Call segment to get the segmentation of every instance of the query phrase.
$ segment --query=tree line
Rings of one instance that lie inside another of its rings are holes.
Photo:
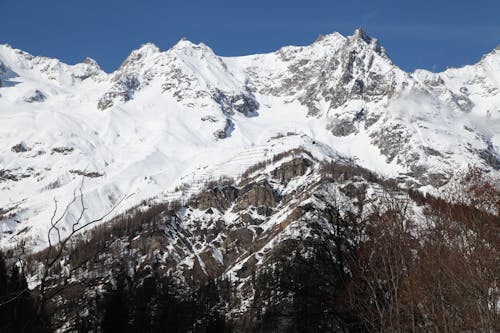
[[[300,240],[285,240],[277,246],[267,264],[255,271],[240,289],[252,293],[246,311],[235,316],[234,309],[240,300],[235,281],[212,277],[188,289],[184,288],[170,275],[161,272],[154,266],[138,275],[130,276],[125,268],[118,271],[100,293],[88,298],[84,315],[78,316],[67,329],[80,332],[232,332],[500,332],[500,194],[497,187],[483,180],[474,170],[442,199],[410,190],[403,197],[399,191],[390,192],[373,207],[358,207],[360,212],[350,212],[338,198],[329,193],[317,194],[316,199],[324,203],[320,206],[305,205],[304,209],[309,211],[304,222],[311,226],[311,236]],[[12,262],[8,265],[0,254],[0,332],[50,332],[56,313],[48,307],[58,303],[53,299],[40,307],[40,289],[28,290],[24,272],[38,261]],[[122,218],[113,226],[96,228],[99,242],[78,241],[68,257],[81,268],[89,261],[88,254],[97,259],[99,252],[93,254],[92,249],[109,250],[109,242],[118,235],[131,237],[139,233],[146,224],[149,229],[161,225],[159,216],[167,211],[175,211],[175,207],[159,207]],[[39,263],[46,257],[54,258],[54,251],[38,254]],[[408,206],[416,204],[418,216]],[[75,302],[64,305],[76,307],[81,304]]]

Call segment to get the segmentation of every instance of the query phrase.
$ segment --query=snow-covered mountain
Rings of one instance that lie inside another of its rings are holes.
[[[236,57],[220,57],[204,44],[197,45],[183,39],[164,53],[155,45],[147,44],[132,52],[117,71],[108,74],[102,71],[94,60],[87,58],[81,64],[67,65],[55,59],[33,56],[5,44],[0,47],[0,246],[14,245],[23,239],[38,247],[44,246],[56,202],[58,209],[56,219],[78,191],[84,175],[83,192],[86,220],[100,216],[127,195],[115,212],[121,212],[149,198],[159,201],[187,197],[198,192],[205,181],[225,176],[236,178],[250,166],[282,152],[305,147],[323,159],[349,159],[361,166],[384,176],[398,179],[401,185],[434,190],[446,183],[459,170],[475,164],[497,176],[500,165],[500,48],[488,53],[476,64],[439,73],[420,70],[409,74],[394,65],[378,41],[358,29],[352,36],[344,37],[337,33],[319,37],[312,45],[284,47],[273,53]],[[67,227],[82,210],[79,199],[64,218]]]

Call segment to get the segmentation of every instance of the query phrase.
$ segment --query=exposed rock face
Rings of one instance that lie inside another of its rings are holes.
[[[128,58],[124,61],[120,67],[114,74],[111,80],[113,84],[110,90],[104,93],[104,95],[99,99],[97,107],[101,110],[104,110],[114,105],[114,100],[126,102],[132,99],[136,91],[142,87],[147,86],[153,77],[153,73],[149,72],[147,68],[143,68],[146,61],[160,52],[159,48],[152,44],[145,44],[139,49],[132,52]]]
[[[75,71],[72,75],[74,79],[80,81],[84,81],[88,79],[91,79],[97,82],[101,82],[105,80],[106,76],[98,64],[94,59],[88,57],[80,64],[75,65]]]
[[[117,99],[121,101],[126,102],[132,99],[134,92],[140,87],[140,83],[136,77],[127,75],[122,75],[124,76],[117,77],[116,82],[113,87],[111,91],[105,93],[99,100],[97,106],[99,110],[104,110],[113,106],[113,100]]]
[[[62,154],[65,155],[69,154],[74,151],[74,148],[72,147],[66,147],[62,146],[60,147],[56,147],[52,148],[52,153]]]
[[[488,142],[487,147],[486,149],[481,150],[477,152],[479,157],[483,159],[486,163],[496,170],[500,170],[500,157],[495,151],[491,143],[492,142]]]
[[[77,170],[70,170],[70,173],[81,176],[89,178],[93,178],[102,177],[103,175],[103,174],[96,171]]]
[[[9,180],[14,181],[18,181],[19,179],[19,177],[9,169],[0,169],[0,181],[5,181]]]
[[[275,207],[279,199],[278,195],[275,192],[271,186],[266,180],[262,182],[249,184],[242,188],[240,195],[236,204],[233,211],[236,212],[246,209],[252,206],[255,207],[265,206],[268,207]]]
[[[255,115],[258,108],[258,103],[249,91],[248,94],[228,95],[220,90],[216,89],[213,95],[213,99],[219,104],[223,112],[228,115],[233,115],[236,111],[248,117]]]
[[[211,208],[215,208],[220,211],[224,211],[230,208],[233,203],[235,203],[234,211],[236,212],[253,207],[259,207],[263,206],[268,207],[274,207],[276,204],[278,199],[277,195],[267,181],[263,181],[262,183],[255,183],[249,184],[239,189],[233,186],[226,186],[221,188],[217,187],[204,191],[194,199],[193,206],[204,211]]]
[[[36,90],[24,97],[24,101],[28,103],[42,102],[46,100],[47,96],[41,91],[40,90]]]
[[[247,331],[255,310],[265,306],[266,298],[262,294],[283,288],[283,284],[275,284],[268,274],[284,264],[293,262],[299,255],[306,257],[313,255],[319,260],[317,264],[331,276],[333,282],[338,273],[331,264],[336,262],[329,256],[317,257],[319,253],[336,253],[335,232],[331,225],[334,212],[324,207],[342,207],[342,213],[359,214],[375,199],[368,196],[369,189],[377,189],[384,196],[383,183],[372,182],[364,178],[365,174],[354,166],[339,162],[334,165],[335,170],[345,170],[343,180],[339,184],[329,172],[315,173],[323,177],[310,177],[307,171],[313,169],[318,171],[319,163],[300,154],[288,161],[276,160],[276,167],[253,174],[252,179],[241,179],[241,185],[213,185],[200,193],[181,209],[159,206],[129,219],[118,220],[113,228],[113,248],[104,246],[98,263],[90,263],[77,270],[81,277],[91,273],[94,278],[89,289],[96,291],[104,284],[110,283],[110,274],[102,271],[102,262],[106,263],[106,268],[117,273],[119,265],[129,265],[139,279],[153,274],[160,276],[174,276],[179,282],[179,288],[190,289],[220,276],[230,276],[236,293],[225,309],[235,327],[242,331]],[[286,309],[291,306],[290,299],[277,293],[272,305]],[[84,293],[76,295],[77,302],[85,302],[86,297]],[[289,270],[290,276],[297,279],[301,276],[300,272]],[[292,327],[293,323],[282,323],[280,327]],[[308,271],[299,265],[294,267],[302,272]],[[282,159],[294,155],[284,153]],[[112,253],[122,253],[114,257]],[[287,280],[284,274],[280,279]]]
[[[232,186],[228,186],[220,189],[217,187],[204,191],[197,197],[193,203],[193,206],[201,210],[206,210],[210,208],[216,208],[223,211],[229,208],[232,202],[238,197],[240,190]]]
[[[98,102],[97,107],[100,110],[104,110],[113,106],[113,97],[119,95],[107,92],[105,95],[100,98]]]
[[[405,130],[405,128],[396,124],[391,127],[383,127],[380,131],[371,133],[371,136],[374,144],[379,148],[381,153],[387,157],[387,162],[390,163],[396,158],[398,158],[400,163],[405,163],[408,161],[402,160],[409,155],[401,150],[410,142],[410,136]],[[417,156],[413,157],[409,157],[414,160],[419,158]]]
[[[308,169],[312,164],[311,160],[301,157],[300,157],[292,160],[293,161],[283,163],[277,168],[272,171],[271,174],[273,178],[281,182],[281,183],[285,183],[289,182],[293,178],[305,175]]]
[[[465,112],[470,112],[475,104],[468,98],[468,91],[466,87],[462,87],[456,92],[451,91],[446,84],[442,77],[438,74],[428,72],[424,71],[417,71],[415,74],[425,85],[428,90],[429,90],[448,106],[457,110]]]
[[[229,118],[225,120],[225,125],[223,129],[220,129],[215,132],[214,131],[214,136],[218,139],[224,139],[230,136],[232,131],[234,130],[234,123]]]
[[[385,50],[380,45],[376,39],[368,37],[362,30],[357,30],[353,36],[345,38],[337,34],[324,37],[318,40],[311,46],[311,50],[299,48],[285,48],[279,51],[282,60],[288,63],[288,69],[291,74],[278,81],[278,86],[261,91],[263,93],[269,90],[272,94],[282,96],[297,96],[298,100],[308,108],[310,116],[318,116],[321,112],[320,102],[324,101],[329,109],[337,109],[349,101],[360,100],[367,102],[379,101],[384,98],[390,98],[394,95],[397,85],[408,79],[395,68],[387,57]],[[309,56],[310,51],[320,53],[329,48],[330,54],[326,56],[318,57],[314,52]],[[388,72],[381,68],[389,68]]]
[[[2,61],[0,61],[0,89],[3,85],[2,80],[2,76],[7,72],[6,68]]]
[[[334,135],[339,137],[346,136],[353,134],[357,132],[356,124],[353,120],[345,119],[334,119],[327,125],[327,129],[329,129],[332,133]]]
[[[26,152],[31,150],[32,149],[23,142],[20,143],[15,145],[11,147],[11,151],[18,153]]]

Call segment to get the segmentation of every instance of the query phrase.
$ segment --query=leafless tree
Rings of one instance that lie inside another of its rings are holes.
[[[498,332],[500,328],[500,277],[500,220],[485,203],[491,203],[498,198],[499,192],[494,193],[494,186],[475,181],[468,184],[472,192],[460,194],[464,198],[471,198],[467,202],[444,198],[427,197],[424,201],[422,221],[413,223],[403,199],[394,196],[377,205],[373,213],[369,215],[364,239],[355,255],[348,263],[353,278],[349,283],[348,293],[353,312],[357,314],[367,331],[376,332]],[[484,194],[483,199],[478,193]]]
[[[36,311],[38,315],[42,314],[49,300],[52,300],[67,287],[67,282],[77,270],[94,258],[97,253],[90,251],[84,257],[80,259],[77,265],[70,267],[66,267],[71,265],[67,264],[63,271],[61,264],[66,254],[69,245],[77,234],[89,227],[103,221],[112,215],[119,205],[132,195],[125,195],[115,203],[112,207],[99,217],[89,220],[85,220],[85,214],[88,208],[85,204],[83,189],[84,187],[85,176],[83,176],[79,187],[73,191],[73,196],[71,201],[63,207],[62,213],[58,216],[59,210],[59,206],[58,202],[54,197],[54,208],[50,223],[50,227],[47,232],[48,247],[42,251],[32,256],[33,258],[28,261],[38,263],[42,268],[40,274],[38,287],[36,291],[38,296],[36,304]],[[61,232],[63,227],[61,222],[69,216],[68,212],[77,202],[80,205],[78,214],[71,223],[71,230],[65,235]],[[27,288],[0,305],[1,306],[14,300],[28,290]],[[49,286],[49,281],[57,281],[57,285]]]

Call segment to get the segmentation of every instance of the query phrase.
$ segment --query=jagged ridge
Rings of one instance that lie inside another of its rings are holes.
[[[134,193],[118,210],[126,209],[149,197],[184,196],[173,190],[177,187],[203,182],[219,168],[232,177],[239,177],[242,164],[254,163],[281,145],[291,148],[317,145],[328,156],[336,155],[354,159],[363,167],[399,180],[403,185],[432,190],[445,184],[457,170],[474,164],[498,176],[499,158],[499,56],[497,51],[488,54],[477,64],[439,73],[420,72],[406,73],[393,64],[377,40],[358,29],[352,36],[345,37],[336,33],[322,37],[309,46],[289,46],[269,54],[229,58],[217,56],[208,46],[183,40],[164,53],[151,43],[134,50],[115,73],[105,74],[93,60],[70,66],[55,59],[33,56],[7,46],[0,46],[0,107],[2,111],[0,201],[4,207],[1,244],[14,244],[25,237],[34,245],[43,246],[48,223],[53,209],[52,198],[56,197],[62,206],[69,201],[83,174],[101,175],[87,180],[83,189],[88,208],[85,218],[89,219],[109,209],[122,196]],[[79,208],[74,206],[65,222],[69,224]],[[255,146],[256,154],[245,157]]]

